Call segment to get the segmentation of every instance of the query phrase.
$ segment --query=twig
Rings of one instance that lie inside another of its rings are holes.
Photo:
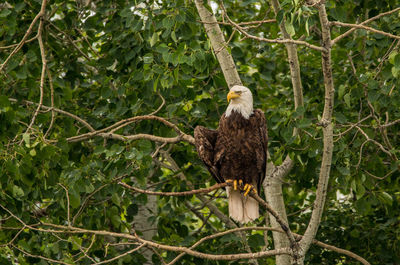
[[[87,205],[89,201],[90,198],[96,193],[105,187],[109,185],[110,184],[104,184],[98,188],[88,195],[85,199],[81,206],[77,212],[74,216],[72,220],[72,225],[74,224],[76,220],[80,215],[83,211],[83,210]]]
[[[73,46],[75,49],[79,51],[79,53],[89,61],[91,60],[75,43],[68,34],[63,31],[55,25],[49,20],[46,21],[59,32],[62,33]]]
[[[41,107],[43,103],[44,91],[44,85],[46,73],[47,66],[47,62],[45,52],[43,40],[42,36],[43,28],[43,19],[41,16],[41,19],[39,23],[38,32],[38,39],[41,57],[42,62],[42,66],[40,82],[40,96],[39,103],[34,113],[30,123],[25,133],[29,133],[29,132],[35,121]],[[42,5],[42,7],[41,11],[44,15],[45,9],[45,5]]]
[[[228,183],[223,183],[215,184],[212,186],[208,188],[203,188],[195,190],[186,191],[180,192],[160,192],[145,190],[140,189],[129,185],[120,181],[119,180],[118,184],[126,188],[134,191],[137,192],[149,195],[171,196],[185,196],[203,193],[207,193],[214,190],[225,187],[231,184]]]
[[[95,235],[110,236],[118,238],[124,238],[132,240],[138,239],[137,235],[134,236],[129,234],[119,233],[97,230],[91,230],[83,229],[71,226],[58,225],[47,223],[42,223],[42,225],[51,227],[62,230],[52,230],[40,228],[37,228],[32,225],[28,225],[26,224],[9,210],[7,208],[0,204],[0,207],[10,214],[14,218],[20,222],[23,226],[30,229],[34,231],[46,232],[51,233],[73,233],[82,234],[86,233]],[[277,228],[263,227],[241,227],[217,233],[206,237],[201,239],[190,248],[194,248],[206,240],[225,235],[229,233],[246,231],[251,230],[278,231],[277,232],[283,233],[285,232]],[[325,248],[351,257],[356,259],[366,265],[370,265],[367,261],[359,256],[349,251],[345,250],[326,244],[314,239],[312,243]],[[174,251],[183,252],[187,254],[192,254],[185,250],[192,250],[187,248],[182,247],[178,247],[163,245],[149,241],[147,241],[153,244],[148,244],[155,247],[160,246],[160,249],[170,250]],[[236,256],[241,254],[235,254],[231,255],[224,255],[227,256],[234,256],[236,259],[244,256]],[[303,236],[294,233],[297,239],[299,239]],[[253,258],[257,258],[257,256],[264,252],[253,253],[257,255]],[[196,255],[203,254],[205,253],[196,252]],[[42,258],[47,259],[44,257],[38,256],[38,258]],[[252,253],[250,253],[246,255],[251,255]],[[13,230],[16,227],[12,227]],[[61,263],[57,261],[53,262]],[[92,238],[92,243],[94,240]]]
[[[0,50],[5,49],[9,49],[15,47],[19,45],[19,43],[15,43],[17,44],[14,44],[6,46],[0,46]],[[30,39],[25,41],[24,43],[28,43],[33,41],[37,39],[37,35],[36,35]]]
[[[31,257],[36,258],[42,259],[50,262],[53,263],[63,264],[68,265],[72,265],[72,263],[68,263],[61,261],[48,258],[43,256],[37,255],[32,254],[27,252],[26,251],[19,248],[14,245],[12,245],[10,246],[16,249],[26,255]]]
[[[265,19],[267,20],[253,21],[244,22],[236,23],[241,26],[244,25],[265,24],[263,23],[272,23],[276,22],[276,19]],[[231,25],[230,23],[217,21],[218,22],[197,21],[204,24],[214,24],[227,25]]]
[[[355,126],[360,132],[367,140],[372,142],[380,148],[381,150],[392,158],[392,154],[387,150],[384,147],[384,146],[375,140],[370,138],[359,126]]]
[[[54,102],[54,93],[53,80],[51,74],[51,73],[48,67],[46,67],[47,76],[49,81],[50,90],[51,106],[51,121],[49,126],[46,132],[43,137],[44,138],[46,139],[50,132],[54,124],[55,119]]]
[[[158,96],[161,98],[162,102],[162,103],[156,110],[149,114],[150,115],[154,115],[158,113],[164,106],[166,102],[164,98],[159,91],[158,93],[157,91]]]
[[[207,236],[202,238],[190,247],[190,249],[194,249],[205,241],[219,237],[232,233],[237,232],[253,230],[257,230],[272,231],[282,232],[282,231],[276,228],[266,227],[238,227],[240,228],[235,228]],[[169,263],[166,265],[171,265],[175,264],[178,260],[186,254],[186,253],[183,252],[176,257]]]
[[[38,20],[39,19],[43,17],[45,13],[45,9],[47,2],[47,0],[43,0],[42,3],[40,11],[35,17],[31,23],[28,29],[22,39],[12,52],[10,54],[7,58],[0,66],[0,72],[2,72],[4,68],[13,55],[15,55],[22,47],[26,41],[26,40],[31,33],[34,25],[35,25]],[[37,36],[35,38],[39,36],[37,34]]]
[[[378,15],[364,21],[364,22],[357,24],[359,25],[363,25],[368,24],[368,23],[380,18],[381,17],[388,15],[389,15],[396,12],[400,10],[400,7],[393,10],[386,12],[378,14]],[[332,45],[336,44],[338,42],[342,39],[346,37],[356,30],[358,28],[353,28],[351,29],[332,40]]]
[[[286,222],[282,220],[282,219],[275,210],[271,208],[269,204],[262,199],[259,195],[253,192],[249,194],[261,205],[273,216],[287,236],[290,242],[290,248],[292,249],[293,253],[294,259],[297,259],[298,257],[299,246],[297,241],[295,239],[292,232],[291,232],[290,228]]]
[[[227,13],[223,4],[221,4],[221,9],[222,7],[225,16],[229,23],[248,38],[253,39],[264,42],[271,43],[283,43],[281,44],[289,43],[301,45],[303,45],[312,49],[317,50],[323,52],[325,51],[325,48],[319,46],[313,45],[307,42],[298,40],[288,39],[269,39],[262,37],[258,37],[250,34],[246,31],[238,24],[232,21],[227,14]]]
[[[53,110],[58,113],[68,116],[76,120],[85,126],[88,130],[93,132],[95,130],[91,125],[81,118],[73,114],[63,110],[57,108],[53,108],[43,105],[42,104],[41,109],[49,110],[47,111]],[[38,103],[26,100],[22,100],[21,103],[28,105],[38,105]],[[17,103],[19,102],[17,99],[9,98],[9,101]]]
[[[383,177],[379,177],[375,175],[374,175],[366,170],[361,170],[370,176],[374,178],[379,180],[383,180],[385,179],[392,174],[398,170],[397,168],[393,170],[388,173],[384,176]]]
[[[68,226],[71,226],[70,217],[70,201],[69,197],[68,190],[65,186],[60,183],[57,184],[59,185],[65,190],[67,201],[67,220]]]
[[[338,26],[355,28],[358,29],[362,29],[376,33],[392,38],[396,39],[400,39],[400,36],[395,35],[379,30],[360,24],[355,24],[345,23],[337,21],[332,21],[331,20],[330,25],[334,25]]]
[[[93,265],[97,265],[102,264],[109,263],[113,261],[123,257],[139,250],[147,245],[148,244],[144,243],[140,245],[139,246],[124,253],[110,259],[105,260],[100,262],[94,263],[93,264]]]

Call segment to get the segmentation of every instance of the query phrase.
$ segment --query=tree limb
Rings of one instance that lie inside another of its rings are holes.
[[[392,14],[398,11],[400,11],[400,7],[393,10],[387,12],[381,13],[371,18],[366,20],[358,25],[363,25],[367,24],[384,16]],[[353,28],[351,29],[332,40],[332,45],[336,44],[338,42],[344,38],[348,36],[356,30],[358,28]]]
[[[333,130],[332,119],[334,99],[334,87],[332,75],[331,46],[330,28],[325,6],[323,3],[317,4],[322,30],[322,45],[327,51],[322,53],[322,65],[325,89],[325,100],[323,113],[321,121],[321,124],[323,128],[323,152],[318,184],[316,193],[316,197],[311,217],[303,238],[301,239],[300,244],[303,253],[302,257],[304,260],[304,255],[308,250],[312,241],[315,237],[321,220],[322,215],[327,194],[327,189],[329,181],[330,170],[332,161],[333,147]]]

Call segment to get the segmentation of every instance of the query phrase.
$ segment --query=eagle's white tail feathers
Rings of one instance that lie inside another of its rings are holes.
[[[252,221],[253,221],[259,217],[259,204],[256,200],[249,196],[245,196],[247,197],[243,197],[244,203],[244,223],[246,223]]]
[[[232,219],[240,223],[247,223],[253,221],[259,217],[259,207],[258,202],[249,196],[245,196],[238,190],[234,190],[230,187],[227,187],[228,200],[229,210],[229,214]]]

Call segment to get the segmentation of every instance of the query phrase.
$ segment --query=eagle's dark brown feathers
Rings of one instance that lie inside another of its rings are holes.
[[[194,133],[196,147],[200,157],[218,183],[223,182],[228,179],[235,180],[243,180],[244,184],[251,184],[256,183],[258,192],[265,177],[267,157],[267,143],[268,139],[264,114],[261,110],[258,109],[253,112],[249,119],[245,119],[241,114],[234,112],[228,117],[223,114],[220,120],[218,130],[211,130],[201,126],[196,127]]]

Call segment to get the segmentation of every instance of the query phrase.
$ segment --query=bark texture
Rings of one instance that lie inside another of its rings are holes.
[[[216,56],[220,65],[226,81],[229,88],[235,85],[242,85],[241,81],[234,62],[232,57],[226,48],[226,44],[224,36],[221,30],[213,13],[210,12],[204,5],[204,0],[195,0],[196,7],[200,16],[202,22],[207,22],[204,25],[207,34],[210,40]]]
[[[324,3],[318,3],[318,8],[322,32],[322,43],[326,51],[322,53],[322,66],[324,78],[325,92],[325,100],[322,118],[320,124],[323,128],[323,153],[315,201],[310,221],[303,238],[300,242],[300,244],[302,251],[302,258],[304,261],[304,256],[316,235],[321,219],[326,198],[331,166],[333,149],[333,130],[332,119],[334,99],[334,87],[332,75],[331,48],[332,44],[331,40],[329,23]]]

